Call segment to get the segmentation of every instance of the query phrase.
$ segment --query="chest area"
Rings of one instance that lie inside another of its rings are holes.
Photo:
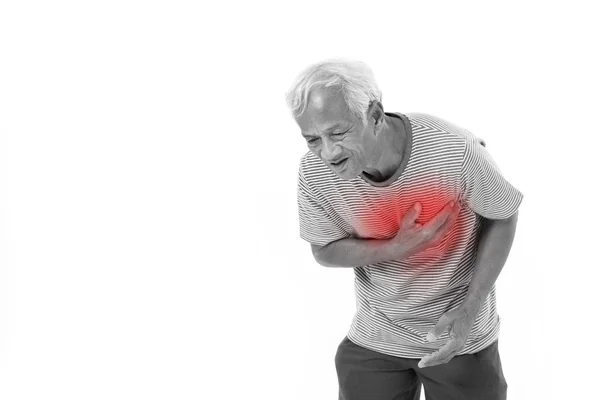
[[[421,175],[420,177],[406,180],[398,185],[386,188],[376,188],[365,190],[358,190],[351,195],[338,198],[337,214],[346,222],[348,230],[356,237],[360,238],[385,239],[392,237],[397,233],[402,219],[417,202],[421,204],[421,212],[416,221],[422,224],[426,223],[436,216],[448,202],[460,199],[460,183],[458,177],[438,175],[427,177]]]

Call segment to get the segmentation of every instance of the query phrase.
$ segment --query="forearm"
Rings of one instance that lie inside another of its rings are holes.
[[[396,259],[400,256],[398,246],[396,246],[389,240],[346,238],[331,243],[319,249],[315,256],[316,260],[322,265],[328,267],[358,267]]]
[[[472,306],[478,309],[483,303],[490,292],[500,273],[507,259],[511,249],[516,229],[518,212],[510,218],[503,220],[485,220],[478,247],[478,251],[473,274],[465,300],[465,304]]]

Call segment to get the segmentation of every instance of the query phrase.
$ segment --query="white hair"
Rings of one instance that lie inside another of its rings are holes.
[[[351,113],[361,120],[364,124],[368,123],[366,113],[371,101],[381,101],[382,95],[371,69],[364,62],[337,58],[333,58],[310,65],[300,73],[289,90],[286,94],[286,102],[295,118],[305,111],[310,93],[314,89],[333,87],[338,87]]]

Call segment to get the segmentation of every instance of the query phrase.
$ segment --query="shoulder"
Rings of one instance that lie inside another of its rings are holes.
[[[474,134],[469,130],[460,125],[443,118],[431,114],[416,112],[406,114],[410,121],[413,128],[420,129],[425,131],[441,133],[448,138],[453,139],[465,145],[470,144],[479,144],[485,147],[485,141]]]
[[[425,127],[458,136],[459,137],[463,137],[467,136],[471,133],[466,129],[448,120],[431,114],[423,113],[407,113],[407,117],[408,117],[412,124]]]
[[[311,152],[309,151],[300,158],[298,178],[301,183],[312,190],[314,192],[318,192],[322,188],[332,184],[336,179],[336,177],[330,169],[316,156]]]
[[[300,158],[299,167],[299,172],[303,177],[308,178],[312,176],[322,174],[327,168],[320,159],[317,158],[312,152],[308,151]]]

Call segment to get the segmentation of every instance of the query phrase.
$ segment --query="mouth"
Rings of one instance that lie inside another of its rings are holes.
[[[339,161],[335,163],[330,163],[333,167],[338,168],[342,167],[346,162],[348,158],[344,158]]]

